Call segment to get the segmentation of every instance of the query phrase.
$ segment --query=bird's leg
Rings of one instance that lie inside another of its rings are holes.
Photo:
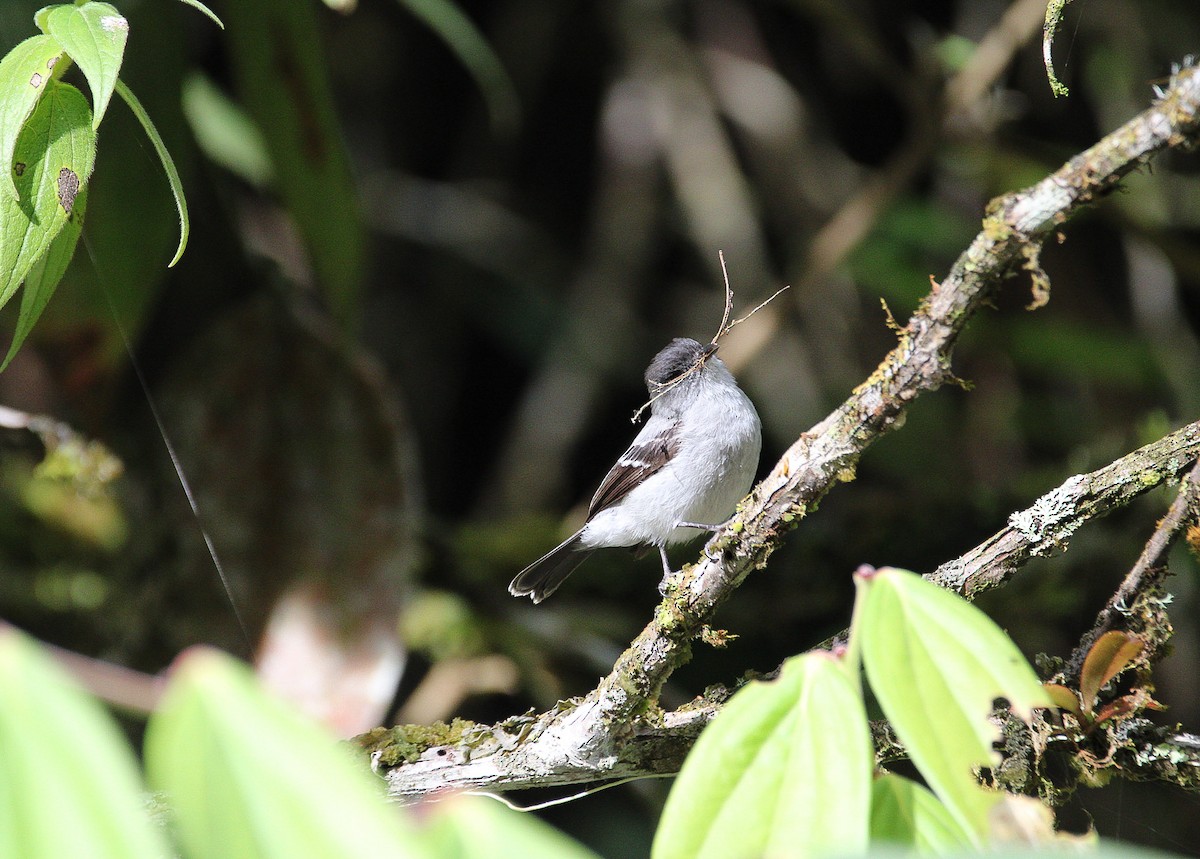
[[[682,521],[678,522],[676,527],[681,527],[692,528],[712,532],[716,532],[722,529],[731,520],[726,521],[715,525],[697,523]]]
[[[660,595],[665,596],[666,594],[668,579],[676,572],[671,569],[665,546],[660,544],[658,547],[663,568],[664,574],[662,579],[658,588]]]

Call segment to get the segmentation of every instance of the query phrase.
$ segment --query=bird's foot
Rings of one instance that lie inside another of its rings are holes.
[[[707,531],[715,534],[723,530],[733,520],[733,516],[728,519],[718,524],[706,524],[687,522],[679,522],[677,527],[687,527]],[[710,540],[705,546],[703,550],[706,558],[710,561],[715,563],[721,560],[721,553],[714,554],[711,550],[712,541]]]

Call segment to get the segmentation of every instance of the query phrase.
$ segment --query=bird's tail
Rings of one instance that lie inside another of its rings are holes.
[[[515,596],[529,596],[536,605],[551,595],[573,571],[589,557],[594,550],[581,548],[579,534],[577,533],[520,572],[509,585],[509,592]]]

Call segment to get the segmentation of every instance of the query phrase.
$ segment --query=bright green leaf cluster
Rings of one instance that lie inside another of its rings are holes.
[[[112,4],[92,1],[48,6],[35,13],[35,23],[43,33],[24,40],[0,60],[0,170],[6,177],[0,180],[0,307],[11,299],[23,282],[26,287],[12,344],[0,370],[8,364],[37,321],[66,270],[81,234],[89,180],[95,159],[96,133],[114,92],[120,94],[140,120],[161,159],[175,197],[181,225],[180,242],[171,266],[180,259],[188,238],[187,207],[178,173],[152,122],[119,77],[130,24]],[[91,108],[79,90],[60,79],[72,63],[78,66],[91,92]],[[199,0],[183,0],[211,15]]]
[[[593,854],[533,818],[478,797],[449,798],[426,812],[421,826],[403,810],[387,803],[364,761],[263,692],[247,669],[217,651],[198,649],[181,656],[161,705],[147,726],[145,756],[148,782],[166,809],[166,831],[152,822],[132,752],[102,707],[73,685],[58,666],[20,632],[0,626],[0,856],[34,859],[86,856],[95,859],[273,859],[359,859],[364,856],[400,859],[517,855],[534,859],[589,859]]]
[[[810,653],[788,661],[775,681],[751,683],[736,694],[696,743],[668,800],[654,845],[655,859],[680,857],[856,855],[889,843],[934,853],[977,847],[990,840],[989,813],[1004,795],[979,785],[976,770],[995,763],[992,743],[1000,737],[990,717],[995,699],[1006,699],[1014,712],[1028,719],[1033,708],[1051,706],[1048,695],[1011,640],[976,607],[906,571],[866,569],[856,577],[859,590],[849,644],[844,654]],[[902,743],[933,792],[899,775],[876,775],[859,678],[860,658],[871,688]]]

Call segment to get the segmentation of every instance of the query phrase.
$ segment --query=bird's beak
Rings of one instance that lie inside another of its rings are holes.
[[[719,348],[718,344],[714,343],[709,343],[704,349],[702,353],[702,360],[706,360],[717,352]]]

